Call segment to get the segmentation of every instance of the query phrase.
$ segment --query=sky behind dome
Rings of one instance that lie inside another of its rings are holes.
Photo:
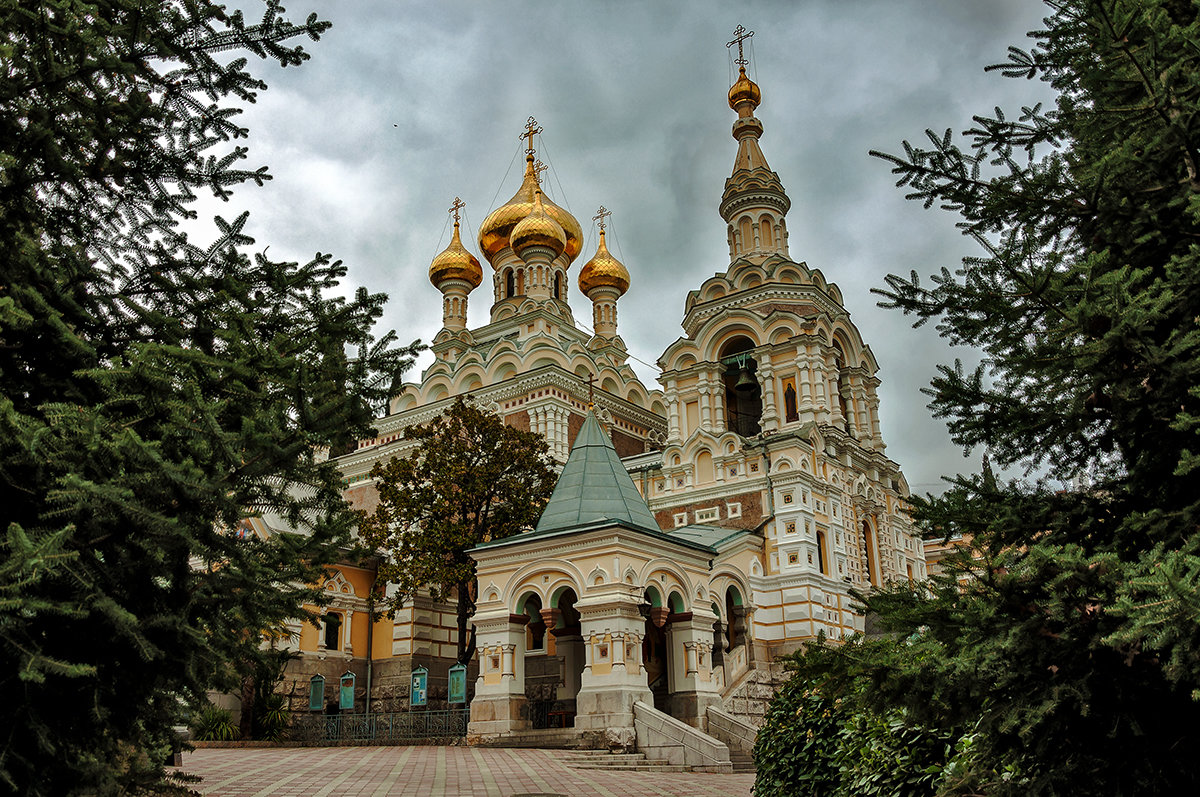
[[[590,326],[591,306],[575,284],[579,268],[596,250],[594,215],[599,204],[611,209],[609,245],[631,272],[632,287],[619,304],[619,329],[643,381],[653,389],[658,355],[680,335],[686,293],[729,265],[725,226],[716,209],[736,152],[726,94],[737,72],[727,43],[739,23],[755,33],[747,47],[750,75],[761,87],[762,150],[791,198],[789,252],[839,285],[852,318],[880,365],[880,416],[887,454],[901,465],[914,492],[941,491],[941,475],[978,470],[978,451],[966,460],[920,394],[939,362],[978,361],[977,354],[949,349],[929,325],[916,330],[902,313],[879,309],[870,289],[882,287],[887,273],[934,273],[978,252],[954,227],[955,215],[906,201],[886,162],[867,156],[870,149],[901,153],[903,139],[919,144],[926,129],[963,131],[998,104],[1011,114],[1051,96],[1042,84],[984,73],[984,66],[1004,60],[1007,46],[1031,47],[1026,32],[1040,27],[1046,8],[1034,0],[861,0],[630,2],[410,2],[357,0],[314,8],[334,25],[318,42],[305,45],[313,58],[300,68],[255,67],[270,86],[239,120],[250,129],[248,165],[267,164],[275,178],[262,188],[242,188],[230,203],[205,202],[202,212],[230,217],[249,209],[248,231],[274,258],[308,260],[316,251],[331,252],[349,265],[349,283],[390,294],[383,327],[396,329],[401,339],[430,341],[441,326],[441,297],[426,279],[429,263],[449,242],[448,208],[456,195],[466,202],[463,242],[479,257],[476,233],[487,212],[517,191],[523,166],[519,136],[529,115],[542,126],[537,156],[550,164],[546,193],[577,216],[585,231],[584,251],[571,270],[571,304],[578,322]],[[491,303],[490,270],[483,259],[486,282],[470,296],[469,325],[486,324]],[[298,21],[314,9],[290,0],[288,14]],[[415,380],[432,359],[426,354],[406,379]]]

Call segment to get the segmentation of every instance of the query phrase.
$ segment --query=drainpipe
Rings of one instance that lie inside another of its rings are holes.
[[[366,681],[365,714],[369,718],[371,705],[371,694],[373,667],[373,629],[375,621],[374,602],[374,580],[367,596],[367,613],[368,619],[367,642]]]

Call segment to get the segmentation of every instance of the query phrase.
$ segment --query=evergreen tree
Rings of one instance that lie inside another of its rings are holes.
[[[990,475],[957,478],[946,496],[914,501],[916,518],[925,530],[972,540],[928,593],[904,585],[867,597],[866,606],[897,639],[864,640],[845,646],[832,687],[848,693],[853,682],[869,684],[864,701],[875,711],[902,709],[914,724],[957,734],[953,768],[941,792],[986,795],[1196,793],[1200,786],[1200,533],[1200,173],[1200,10],[1185,0],[1050,0],[1046,26],[1029,52],[1012,48],[1002,74],[1046,81],[1057,93],[1056,106],[976,117],[963,146],[950,134],[929,134],[929,149],[905,145],[903,156],[884,155],[915,199],[953,211],[985,252],[923,284],[916,277],[889,277],[884,304],[916,315],[918,324],[934,319],[945,339],[985,351],[986,361],[976,372],[944,366],[931,386],[932,408],[964,447],[985,446],[997,464],[1049,475],[1036,483],[999,481]]]
[[[383,555],[377,578],[397,588],[384,604],[392,613],[426,587],[436,601],[456,594],[458,632],[457,659],[465,665],[475,654],[474,632],[468,633],[468,621],[474,613],[476,563],[466,551],[484,542],[511,536],[535,524],[552,493],[556,479],[543,437],[507,425],[497,416],[468,403],[461,395],[445,413],[427,424],[407,427],[403,439],[418,444],[409,455],[375,463],[371,472],[379,493],[379,504],[373,513],[362,516],[359,527],[363,542]]]
[[[283,19],[277,2],[268,2],[259,25],[202,0],[143,2],[136,0],[0,0],[0,428],[0,498],[6,511],[0,535],[0,685],[6,720],[0,732],[0,783],[21,794],[122,793],[157,778],[183,703],[200,705],[208,688],[233,688],[241,681],[228,662],[255,662],[262,638],[318,596],[313,588],[354,522],[335,471],[320,455],[363,433],[412,353],[370,333],[385,297],[361,290],[349,301],[331,296],[346,268],[323,254],[302,265],[246,255],[245,217],[218,222],[215,241],[199,245],[180,229],[199,190],[227,199],[236,184],[268,180],[265,169],[244,170],[234,103],[251,101],[265,85],[248,72],[245,53],[293,67],[308,57],[291,39],[317,36],[329,25],[313,17],[298,26]],[[278,515],[299,532],[262,540],[235,532],[242,517]]]

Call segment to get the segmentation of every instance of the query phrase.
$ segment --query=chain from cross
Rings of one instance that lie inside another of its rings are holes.
[[[534,164],[533,168],[534,178],[538,185],[540,186],[541,179],[540,174],[548,168],[548,165],[543,162],[539,159]]]
[[[447,211],[452,214],[456,225],[460,220],[460,215],[459,211],[464,208],[466,203],[456,196],[453,201],[452,205]]]
[[[543,128],[539,126],[534,117],[530,115],[525,126],[525,132],[520,135],[518,139],[524,139],[526,142],[526,154],[530,156],[534,153],[533,141],[533,137],[543,132]]]
[[[596,215],[592,216],[592,220],[597,222],[600,230],[602,231],[606,229],[606,225],[605,218],[612,215],[610,211],[602,205],[601,205],[598,210]]]
[[[735,43],[738,47],[738,58],[734,61],[740,66],[745,66],[749,61],[744,57],[743,42],[754,35],[754,31],[747,31],[740,23],[734,31],[734,39],[726,44],[727,48],[732,47]]]

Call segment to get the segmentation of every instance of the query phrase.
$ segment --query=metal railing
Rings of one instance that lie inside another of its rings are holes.
[[[295,717],[289,733],[291,740],[317,744],[355,743],[359,744],[436,743],[465,736],[469,719],[469,707],[446,710],[416,710],[404,712],[363,714],[303,715]]]

